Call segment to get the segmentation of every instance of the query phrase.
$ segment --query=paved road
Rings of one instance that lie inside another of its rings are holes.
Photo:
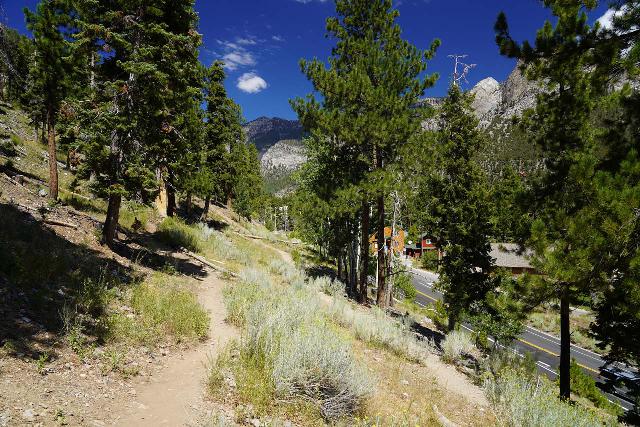
[[[557,377],[557,370],[559,365],[560,341],[558,337],[551,335],[534,328],[527,326],[523,332],[513,344],[513,348],[520,354],[527,352],[532,354],[539,369],[552,379]],[[412,269],[412,281],[417,291],[416,303],[424,307],[442,299],[442,294],[434,289],[433,285],[438,279],[438,275],[427,271]],[[598,354],[572,344],[571,349],[571,355],[583,369],[595,378],[598,383],[605,383],[599,374],[599,368],[606,363]],[[618,403],[626,410],[632,409],[633,404],[619,396],[607,394],[610,400]],[[469,325],[462,326],[471,331]]]

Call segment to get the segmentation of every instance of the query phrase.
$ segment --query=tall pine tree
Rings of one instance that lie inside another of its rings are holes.
[[[398,147],[420,129],[422,107],[417,102],[433,84],[438,76],[421,77],[439,42],[434,42],[430,50],[422,51],[401,38],[401,30],[396,22],[399,12],[393,9],[391,0],[336,0],[337,16],[327,19],[327,32],[337,40],[327,67],[319,60],[301,61],[302,70],[323,98],[319,103],[312,94],[307,100],[297,99],[291,102],[303,124],[316,140],[327,145],[330,152],[349,154],[344,160],[350,165],[352,178],[349,192],[353,197],[348,204],[360,207],[360,251],[361,255],[360,278],[360,298],[363,302],[366,297],[369,257],[370,212],[371,202],[375,199],[376,211],[375,227],[378,245],[378,305],[386,306],[386,266],[384,229],[385,225],[385,196],[388,192],[385,167],[395,160]]]
[[[72,86],[72,73],[74,65],[72,61],[70,34],[71,17],[68,2],[63,0],[44,0],[37,4],[35,12],[25,9],[27,27],[33,33],[35,48],[35,56],[29,73],[30,87],[29,93],[43,102],[39,107],[37,116],[46,117],[47,138],[49,161],[49,196],[56,201],[58,197],[58,176],[56,146],[56,122],[61,104]]]
[[[199,95],[201,87],[197,53],[202,37],[196,32],[197,16],[193,8],[193,0],[155,0],[142,3],[132,0],[115,0],[111,2],[87,1],[79,2],[79,13],[83,22],[78,38],[81,43],[95,47],[98,60],[95,72],[95,87],[85,115],[86,131],[82,147],[87,157],[85,167],[97,176],[93,186],[96,192],[109,200],[102,239],[109,245],[114,242],[122,197],[139,198],[148,202],[158,191],[158,174],[172,191],[176,171],[172,169],[187,141],[183,132],[191,123],[183,112],[190,109]]]
[[[565,399],[570,398],[570,305],[594,290],[595,283],[590,279],[593,269],[585,256],[589,234],[582,214],[594,200],[593,179],[598,160],[598,148],[594,141],[591,120],[596,100],[606,89],[607,79],[604,73],[589,70],[597,50],[593,49],[597,28],[588,27],[585,8],[594,7],[595,1],[576,1],[544,0],[557,20],[555,25],[547,21],[539,31],[533,46],[527,42],[518,44],[511,38],[504,13],[500,15],[496,24],[497,41],[502,54],[520,59],[527,77],[544,85],[546,90],[538,95],[536,107],[524,115],[523,122],[533,143],[541,147],[544,154],[546,170],[542,177],[534,182],[530,208],[534,219],[529,241],[535,252],[532,263],[543,275],[537,276],[537,293],[540,299],[557,298],[560,302],[561,347],[560,362],[560,396]]]
[[[471,108],[472,97],[464,92],[454,83],[450,88],[439,115],[439,127],[436,138],[435,157],[429,171],[430,177],[428,184],[418,196],[426,204],[422,207],[429,213],[427,226],[433,233],[438,248],[445,253],[441,263],[441,277],[439,284],[443,290],[449,318],[449,330],[453,330],[464,312],[471,310],[475,303],[481,302],[492,288],[492,281],[489,275],[492,262],[489,252],[490,248],[489,238],[491,230],[490,226],[487,185],[484,174],[474,159],[483,142],[477,128],[478,122]]]

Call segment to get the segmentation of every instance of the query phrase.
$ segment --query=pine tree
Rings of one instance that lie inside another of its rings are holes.
[[[74,65],[70,59],[71,53],[70,31],[71,19],[67,2],[63,0],[44,0],[37,4],[35,13],[25,8],[27,27],[33,33],[35,49],[35,57],[29,73],[30,87],[30,93],[43,102],[38,110],[40,116],[46,117],[47,137],[49,161],[49,196],[56,201],[58,197],[58,177],[55,128],[57,116],[62,102],[72,86],[72,79],[71,72]]]
[[[257,148],[252,144],[241,142],[233,145],[229,154],[229,162],[232,170],[233,178],[232,194],[233,206],[234,211],[246,219],[250,219],[257,210],[260,197],[263,193],[263,184],[262,177],[260,173],[260,163]]]
[[[302,70],[323,98],[319,103],[312,94],[307,100],[295,99],[292,104],[306,129],[310,131],[316,141],[326,145],[328,152],[349,156],[341,159],[349,165],[350,179],[345,188],[353,197],[347,204],[352,208],[358,205],[360,217],[360,300],[364,301],[366,296],[369,256],[368,242],[369,238],[371,201],[375,198],[377,215],[375,226],[378,242],[378,304],[384,307],[386,303],[386,262],[384,249],[385,204],[386,184],[385,167],[394,160],[399,146],[420,129],[422,107],[417,102],[426,90],[434,84],[436,76],[421,77],[426,68],[426,61],[431,58],[438,44],[434,43],[429,51],[421,51],[401,38],[401,31],[396,22],[399,13],[392,8],[391,0],[336,0],[337,17],[327,19],[327,32],[337,40],[327,67],[319,60],[301,61]]]
[[[228,97],[224,86],[225,74],[222,62],[217,61],[211,65],[208,71],[205,86],[206,116],[206,140],[205,147],[206,151],[204,169],[211,178],[207,192],[204,196],[208,207],[208,203],[211,198],[217,199],[221,202],[229,204],[233,196],[233,189],[235,180],[240,178],[234,170],[235,166],[231,160],[231,153],[236,151],[236,145],[244,143],[244,136],[242,128],[243,119],[239,106]]]
[[[16,101],[23,101],[22,96],[27,89],[29,68],[34,54],[34,44],[32,40],[17,31],[0,23],[0,97],[5,100]]]
[[[418,196],[427,205],[423,208],[429,213],[427,229],[432,231],[438,248],[444,252],[441,264],[441,276],[439,284],[443,291],[449,317],[449,330],[453,330],[464,312],[470,312],[475,304],[484,301],[486,294],[494,287],[489,273],[492,265],[489,240],[490,230],[488,195],[485,176],[474,159],[483,142],[477,129],[478,122],[471,109],[472,96],[463,92],[454,83],[450,88],[439,115],[439,127],[436,138],[435,156],[428,185],[423,189],[426,193]]]
[[[94,190],[109,200],[103,235],[104,242],[110,245],[114,242],[122,197],[137,197],[147,201],[158,193],[158,175],[172,192],[176,171],[172,169],[185,145],[186,138],[181,132],[189,126],[189,116],[182,114],[193,106],[193,100],[199,98],[201,83],[197,54],[201,39],[195,28],[197,19],[192,0],[150,1],[116,0],[112,2],[83,1],[78,8],[82,23],[78,41],[84,45],[95,47],[99,60],[95,72],[95,89],[85,115],[86,135],[83,142],[83,150],[87,158],[85,168],[95,174]]]
[[[597,97],[605,91],[607,80],[604,74],[589,69],[598,51],[593,48],[598,29],[587,26],[587,17],[584,7],[593,7],[595,2],[547,0],[545,4],[557,19],[555,26],[547,21],[537,35],[534,47],[525,41],[521,46],[510,37],[505,16],[501,13],[496,24],[497,41],[502,54],[521,59],[527,77],[543,84],[547,90],[538,96],[536,107],[524,115],[524,124],[533,143],[542,148],[546,161],[546,173],[534,183],[531,208],[534,218],[529,243],[536,251],[532,263],[543,274],[537,277],[537,291],[540,301],[553,296],[560,300],[561,349],[560,362],[560,396],[565,399],[570,398],[570,304],[594,290],[594,283],[590,278],[593,271],[585,255],[590,235],[582,213],[589,208],[594,196],[592,183],[598,160],[598,149],[592,137],[591,117]]]

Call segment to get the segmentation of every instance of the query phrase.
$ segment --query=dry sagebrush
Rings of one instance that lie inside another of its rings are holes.
[[[277,287],[271,284],[266,276],[255,270],[245,270],[241,275],[240,283],[228,287],[224,293],[231,321],[245,327],[239,350],[264,361],[274,385],[277,398],[285,400],[300,399],[313,402],[318,405],[323,416],[331,420],[352,414],[360,408],[370,393],[372,383],[367,373],[355,360],[348,341],[337,333],[322,313],[317,294],[303,284],[300,273],[286,269],[281,265],[274,264],[269,268],[273,271],[282,269],[282,276],[289,277],[293,284],[286,287]]]

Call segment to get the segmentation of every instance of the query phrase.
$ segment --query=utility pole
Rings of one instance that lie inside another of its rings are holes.
[[[462,55],[456,54],[448,55],[448,57],[454,60],[453,84],[460,86],[460,82],[463,81],[466,83],[469,83],[466,78],[471,69],[475,68],[478,64],[468,64],[460,60],[465,59],[468,55],[464,54]]]

